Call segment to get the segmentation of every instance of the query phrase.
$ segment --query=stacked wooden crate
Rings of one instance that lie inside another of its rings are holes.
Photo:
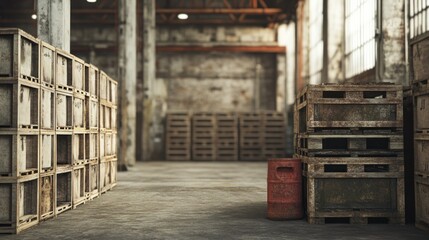
[[[39,143],[40,119],[39,115],[40,103],[40,90],[39,59],[40,44],[38,40],[22,31],[7,29],[0,29],[0,107],[1,111],[0,118],[0,150],[1,154],[0,167],[0,233],[15,233],[39,223]]]
[[[284,157],[286,153],[286,135],[285,133],[286,129],[284,115],[285,114],[271,111],[263,111],[265,112],[242,113],[240,115],[239,131],[240,139],[240,160],[249,161],[268,160],[266,159],[273,158]]]
[[[171,112],[167,113],[166,120],[166,159],[173,161],[186,161],[191,160],[191,117],[190,113],[186,112]]]
[[[427,70],[425,59],[427,59],[427,48],[425,48],[420,58],[415,58],[413,63],[414,67],[413,93],[414,99],[414,145],[415,193],[416,223],[416,226],[422,230],[429,231],[429,88],[428,79],[429,73]]]
[[[307,215],[309,223],[327,223],[331,222],[366,223],[377,222],[404,223],[404,182],[402,114],[402,86],[380,84],[382,85],[309,85],[297,97],[295,109],[295,145],[296,157],[301,158],[303,162],[303,169]]]
[[[192,159],[199,161],[210,161],[216,159],[216,123],[215,114],[211,112],[198,112],[193,114],[192,119]]]
[[[0,29],[0,150],[2,157],[0,164],[0,233],[17,233],[44,220],[51,218],[65,211],[99,195],[101,191],[99,181],[101,164],[99,160],[99,137],[101,132],[108,136],[109,143],[103,142],[109,149],[103,159],[109,173],[103,172],[103,176],[109,175],[108,189],[112,188],[116,182],[116,82],[106,76],[109,87],[109,98],[103,103],[109,106],[109,129],[99,130],[99,113],[100,108],[99,93],[99,74],[96,68],[69,54],[33,37],[18,29]]]
[[[238,117],[236,113],[215,113],[215,160],[220,161],[234,161],[238,160]]]
[[[100,158],[99,175],[100,189],[101,193],[104,193],[116,185],[117,157],[117,146],[116,142],[117,136],[117,115],[116,117],[117,109],[117,82],[115,81],[102,71],[100,71],[100,85],[99,83],[100,91],[99,99],[100,103],[99,107],[100,119],[99,124],[100,128],[99,135],[100,148],[99,152]]]

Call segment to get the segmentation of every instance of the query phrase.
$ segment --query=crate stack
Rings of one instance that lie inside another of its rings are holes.
[[[414,74],[413,86],[414,108],[414,166],[415,174],[414,178],[415,182],[415,188],[416,226],[422,230],[429,231],[429,87],[426,75],[420,74]]]
[[[285,117],[284,113],[268,111],[262,113],[263,123],[263,154],[265,159],[274,158],[280,158],[285,157],[286,153],[286,130]]]
[[[2,155],[0,163],[0,233],[15,233],[37,224],[39,220],[39,143],[40,119],[39,115],[40,101],[39,51],[40,45],[38,40],[20,30],[6,29],[0,29],[0,108],[2,112],[0,116],[0,151]]]
[[[375,222],[404,223],[405,219],[404,186],[403,128],[402,86],[384,84],[364,85],[336,85],[308,85],[297,97],[295,108],[295,121],[294,128],[296,157],[301,158],[303,162],[304,192],[307,216],[309,223],[320,224],[334,222],[359,223],[363,224]]]
[[[169,112],[166,116],[166,159],[172,161],[187,161],[191,160],[191,116],[189,112]]]
[[[192,160],[201,161],[212,161],[216,159],[216,115],[211,112],[198,112],[193,114],[192,119]]]
[[[238,160],[238,117],[236,113],[215,113],[215,160],[220,161],[234,161]]]
[[[86,63],[72,55],[35,38],[19,29],[0,29],[0,150],[2,157],[0,164],[0,233],[17,233],[40,222],[51,218],[100,195],[100,155],[99,137],[101,132],[108,136],[109,143],[104,142],[109,150],[102,160],[108,164],[108,178],[108,190],[116,184],[116,99],[117,83],[106,76],[109,96],[104,103],[110,107],[108,120],[111,125],[101,131],[99,125],[100,98],[99,93],[99,70],[93,66]]]
[[[117,136],[117,115],[116,117],[117,109],[117,82],[112,79],[106,74],[100,70],[100,85],[99,83],[100,91],[99,100],[100,102],[99,107],[100,119],[99,123],[100,127],[99,136],[99,146],[100,163],[99,167],[100,175],[99,173],[100,190],[102,194],[113,188],[116,184],[117,158],[117,146],[116,142]]]

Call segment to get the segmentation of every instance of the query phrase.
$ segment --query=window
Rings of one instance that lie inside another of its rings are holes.
[[[310,0],[309,3],[309,84],[316,84],[321,83],[322,78],[323,62],[323,15],[323,0]]]
[[[376,32],[377,10],[377,0],[346,0],[345,5],[345,77],[348,79],[366,71],[375,68],[376,56],[376,38],[375,40]]]
[[[410,23],[410,37],[411,39],[429,31],[429,0],[410,0],[410,7],[409,11]]]

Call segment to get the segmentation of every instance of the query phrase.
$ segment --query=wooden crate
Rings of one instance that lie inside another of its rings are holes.
[[[427,94],[421,95],[415,94],[414,99],[415,108],[414,109],[414,117],[415,123],[414,121],[415,132],[418,133],[424,133],[429,134],[429,120],[428,122],[429,116],[429,93]]]
[[[80,205],[86,203],[84,202],[88,199],[87,198],[85,190],[85,165],[78,165],[80,166],[76,166],[73,168],[72,181],[72,192],[73,198],[72,200],[73,204],[73,208],[75,208]]]
[[[216,156],[216,122],[214,113],[202,112],[194,113],[192,117],[192,160],[203,161],[210,161],[215,160]]]
[[[72,208],[72,197],[73,199],[72,190],[72,170],[67,171],[59,173],[57,171],[56,178],[56,211],[56,215],[60,214]]]
[[[0,183],[0,204],[1,208],[0,215],[0,233],[14,233],[16,234],[39,223],[39,213],[38,178],[30,180],[21,182]]]
[[[40,42],[40,82],[42,87],[50,88],[51,89],[55,89],[55,72],[56,56],[55,47],[45,42],[41,41]]]
[[[86,176],[85,183],[85,193],[88,199],[93,199],[99,196],[99,164],[97,163],[90,163],[85,165],[85,178]]]
[[[216,152],[215,160],[220,161],[234,161],[238,160],[238,118],[237,114],[233,113],[215,113],[215,123],[216,127],[215,138],[216,145],[215,146],[215,154]]]
[[[309,223],[313,224],[336,223],[364,224],[373,223],[405,223],[404,202],[404,182],[403,178],[387,177],[380,175],[380,177],[356,177],[351,173],[347,177],[322,177],[320,178],[306,177],[304,181],[304,197],[306,205],[307,219]]]
[[[89,64],[85,64],[85,76],[86,74],[85,80],[86,78],[85,85],[85,91],[89,93],[89,96],[93,99],[98,100],[99,92],[99,69],[93,65]]]
[[[117,129],[117,108],[116,106],[112,106],[111,111],[111,130],[116,131]]]
[[[396,85],[382,85],[378,84],[352,85],[333,84],[331,85],[309,85],[303,89],[296,99],[295,109],[294,132],[298,133],[313,132],[323,130],[345,129],[356,130],[369,128],[374,129],[398,131],[402,131],[403,123],[403,112],[402,105],[403,101],[402,92],[402,86]]]
[[[260,113],[254,112],[252,113],[241,113],[239,116],[239,135],[240,137],[239,142],[240,160],[249,161],[260,161],[264,159],[263,152],[264,145],[263,128],[263,119]]]
[[[41,95],[40,112],[40,128],[46,130],[55,130],[56,126],[55,125],[55,105],[56,107],[55,100],[56,100],[55,91],[49,88],[41,87],[40,91]]]
[[[86,112],[85,105],[86,107],[85,101],[85,97],[84,95],[80,95],[79,98],[75,93],[73,100],[73,118],[72,116],[73,122],[73,129],[82,131],[85,130],[85,126],[86,120],[85,121]]]
[[[40,155],[39,160],[40,158],[40,171],[39,169],[40,174],[45,173],[53,172],[55,170],[56,156],[56,143],[55,145],[56,140],[56,136],[54,131],[41,131],[40,134],[40,146],[39,151]]]
[[[55,73],[56,79],[56,89],[59,90],[64,91],[73,92],[73,64],[74,56],[67,52],[60,49],[56,48],[56,64],[55,62],[56,69]]]
[[[402,134],[383,134],[361,135],[345,134],[341,135],[337,134],[324,134],[310,133],[308,134],[303,133],[299,134],[296,134],[295,143],[296,153],[302,156],[319,157],[363,157],[367,156],[376,157],[382,157],[403,156],[403,148],[404,146]]]
[[[56,94],[56,102],[55,106],[56,110],[56,127],[57,131],[72,131],[73,129],[73,117],[74,107],[73,94],[64,92],[57,91]]]
[[[2,158],[0,162],[0,176],[3,177],[15,177],[13,178],[24,176],[37,175],[39,172],[39,132],[10,132],[0,131],[0,151],[2,154]]]
[[[187,161],[191,160],[191,120],[190,113],[185,112],[181,112],[171,113],[172,112],[166,114],[166,147],[166,159],[173,161]]]
[[[99,160],[98,156],[99,150],[98,152],[99,144],[99,133],[97,132],[89,132],[85,133],[85,162],[98,163],[98,159]]]
[[[73,88],[75,93],[79,93],[80,94],[85,95],[85,62],[82,60],[76,57],[74,57],[73,60],[73,74],[72,72],[73,78]]]
[[[118,102],[118,83],[114,80],[111,78],[109,78],[109,83],[110,95],[109,93],[110,98],[109,101],[113,106],[117,106]]]
[[[112,128],[111,119],[112,121],[112,107],[107,105],[101,104],[100,105],[100,111],[99,109],[100,115],[100,120],[99,124],[101,132],[102,131],[111,130]]]
[[[57,160],[56,165],[57,172],[66,171],[70,171],[73,163],[73,154],[72,150],[73,144],[73,138],[72,133],[66,133],[68,134],[60,133],[62,134],[58,133],[56,135],[56,156]]]
[[[72,161],[73,159],[72,164],[75,166],[79,165],[83,165],[85,162],[85,134],[82,132],[74,132],[72,136]]]
[[[40,105],[39,101],[40,87],[29,82],[27,83],[23,81],[16,81],[18,82],[8,84],[4,83],[0,83],[0,108],[2,109],[2,113],[0,116],[0,128],[18,129],[16,128],[25,129],[39,129],[39,113]]]
[[[416,227],[427,232],[429,232],[429,178],[416,175],[415,179],[416,179],[415,191],[416,209]]]
[[[100,193],[104,193],[112,188],[112,171],[111,169],[112,165],[110,161],[106,161],[108,162],[100,162]]]
[[[41,220],[46,220],[55,216],[55,211],[56,205],[55,207],[56,202],[55,197],[55,183],[54,185],[55,178],[55,174],[53,173],[51,174],[45,174],[40,176],[39,182],[40,186],[39,185],[40,191],[40,198],[39,203],[40,201],[39,218]]]
[[[425,134],[417,133],[415,134],[414,151],[414,169],[416,174],[427,176],[429,177],[429,134]]]
[[[86,121],[85,125],[87,130],[98,130],[99,122],[99,104],[97,100],[91,97],[86,96],[88,97],[85,97],[85,121]]]
[[[111,174],[111,188],[115,187],[117,183],[117,174],[118,164],[117,159],[112,159],[110,162],[111,168],[110,166]]]
[[[0,29],[0,80],[16,80],[20,79],[29,81],[35,83],[39,83],[39,61],[40,47],[39,40],[19,29]]]
[[[99,86],[100,87],[99,91],[100,103],[105,104],[107,104],[111,98],[110,96],[111,92],[110,88],[111,86],[109,83],[108,77],[106,73],[102,71],[100,71]]]

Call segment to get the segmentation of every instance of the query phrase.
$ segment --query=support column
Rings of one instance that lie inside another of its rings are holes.
[[[155,118],[156,114],[154,114],[155,103],[154,98],[154,86],[156,75],[155,71],[156,51],[155,53],[156,45],[156,34],[155,29],[156,23],[155,0],[143,0],[143,76],[145,95],[143,114],[143,124],[142,133],[143,139],[142,143],[143,155],[143,160],[150,160],[152,157],[156,135],[154,130],[157,120]]]
[[[37,0],[37,16],[38,14],[37,26],[38,38],[56,47],[64,50],[70,52],[70,14],[71,4],[70,0]]]
[[[137,50],[136,33],[137,29],[136,14],[136,0],[119,0],[118,4],[119,26],[118,38],[119,48],[118,56],[119,54],[118,68],[120,88],[120,119],[121,119],[119,132],[120,140],[120,146],[118,164],[119,170],[126,170],[126,167],[135,165],[136,159],[135,155],[136,143],[136,89],[137,69],[136,54]]]

